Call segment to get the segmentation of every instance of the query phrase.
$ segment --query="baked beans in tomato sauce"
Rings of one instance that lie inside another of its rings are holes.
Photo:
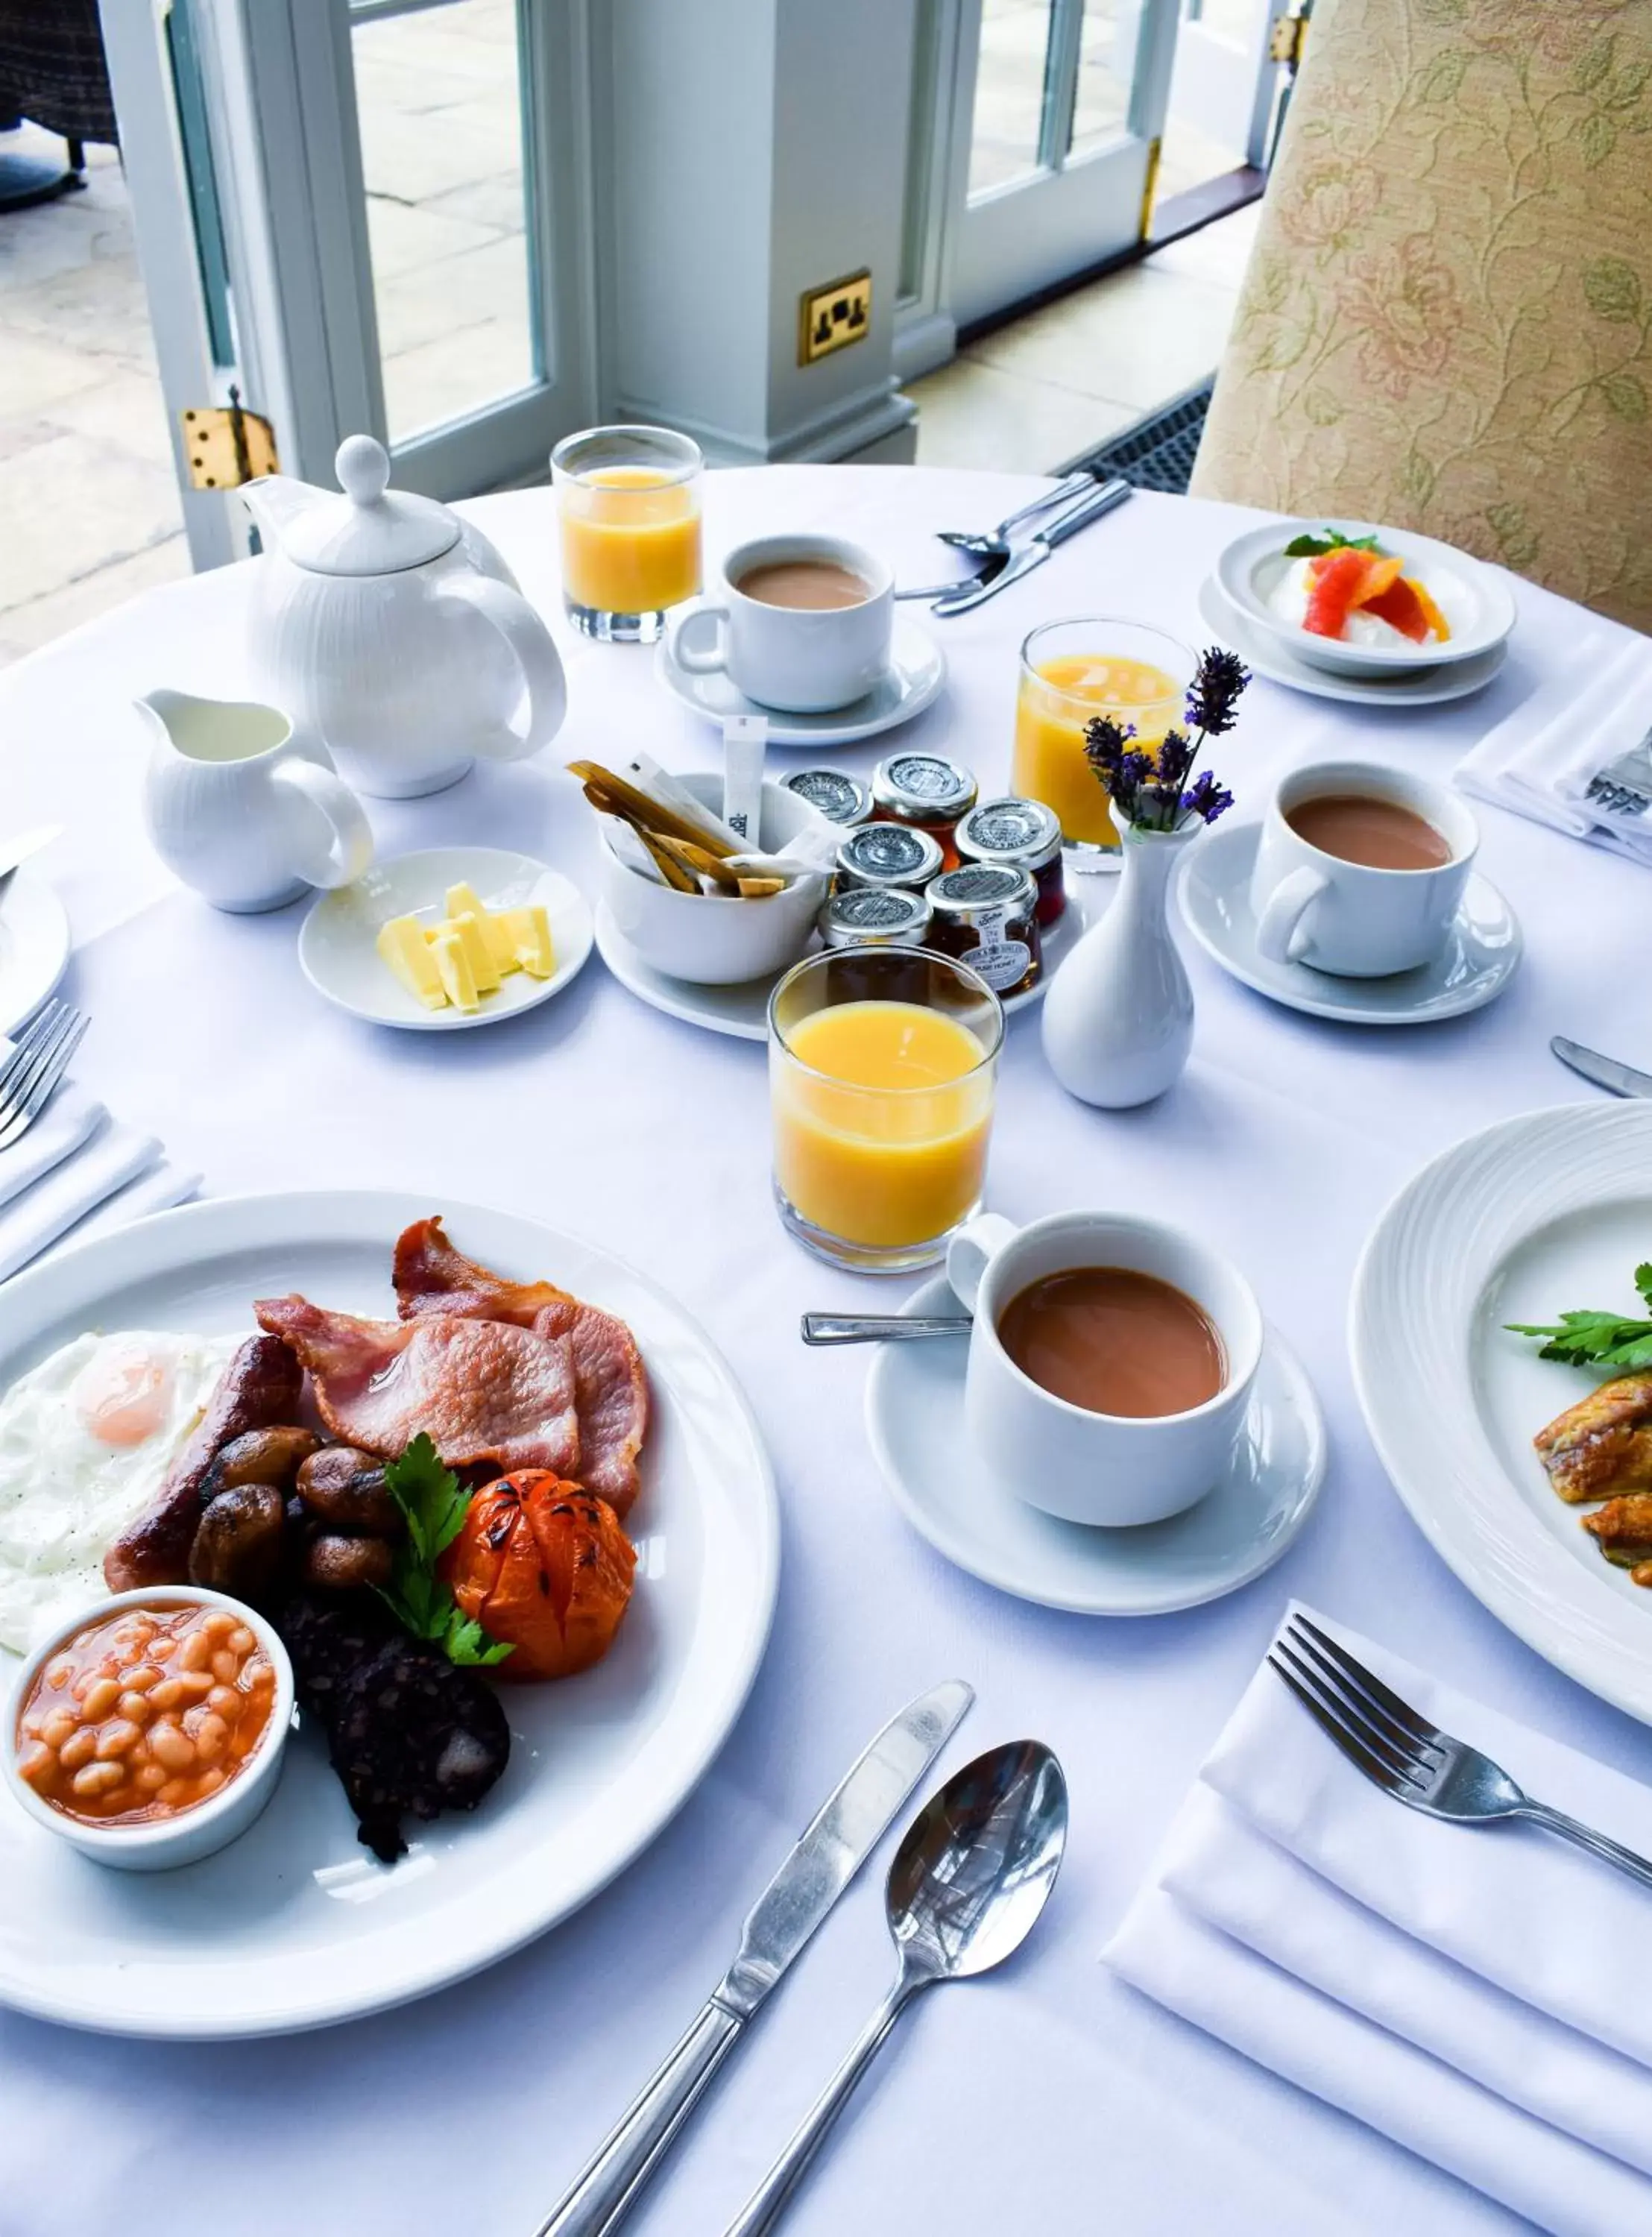
[[[131,1607],[89,1622],[57,1648],[32,1684],[18,1718],[19,1771],[42,1800],[76,1819],[115,1825],[152,1823],[199,1805],[235,1778],[256,1749],[269,1724],[275,1696],[275,1671],[253,1629],[231,1612],[186,1604]]]

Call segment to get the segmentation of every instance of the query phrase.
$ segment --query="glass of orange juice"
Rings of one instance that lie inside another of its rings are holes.
[[[892,947],[823,952],[800,961],[776,985],[768,1010],[774,1187],[783,1223],[815,1255],[859,1271],[901,1273],[940,1261],[953,1231],[975,1213],[981,1203],[1004,1018],[994,992],[969,967],[927,950]]]
[[[1149,752],[1183,718],[1183,703],[1197,663],[1191,650],[1154,628],[1121,619],[1101,617],[1053,621],[1032,630],[1022,647],[1011,787],[1017,795],[1039,800],[1055,811],[1060,821],[1070,866],[1076,870],[1116,868],[1120,857],[1120,843],[1106,793],[1085,759],[1084,726],[1100,715],[1134,727],[1137,742]]]
[[[611,426],[570,435],[556,445],[550,461],[557,507],[564,601],[569,617],[583,634],[605,641],[652,643],[661,635],[667,609],[700,592],[702,579],[700,480],[704,460],[694,441],[673,431],[643,426]]]

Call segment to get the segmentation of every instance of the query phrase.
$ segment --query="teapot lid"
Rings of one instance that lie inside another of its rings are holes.
[[[388,491],[390,460],[384,445],[368,435],[346,437],[337,452],[335,465],[343,496],[323,495],[293,518],[282,531],[281,544],[286,556],[306,570],[338,577],[372,577],[412,569],[443,555],[457,541],[462,527],[456,515],[437,501],[409,492]]]

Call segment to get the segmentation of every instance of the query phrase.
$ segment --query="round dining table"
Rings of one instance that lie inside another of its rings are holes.
[[[1000,1972],[921,2002],[792,2206],[797,2235],[1009,2237],[1103,2229],[1135,2237],[1333,2237],[1406,2227],[1454,2237],[1526,2226],[1453,2179],[1174,2018],[1109,1973],[1099,1954],[1293,1594],[1480,1698],[1642,1778],[1652,1778],[1652,1732],[1586,1693],[1498,1625],[1437,1558],[1391,1489],[1361,1422],[1344,1343],[1350,1284],[1363,1242],[1392,1194],[1437,1151],[1500,1118],[1591,1095],[1548,1052],[1556,1031],[1635,1059],[1623,973],[1645,946],[1649,886],[1636,865],[1487,806],[1478,863],[1523,921],[1524,961],[1497,1001],[1456,1020],[1381,1032],[1298,1015],[1236,983],[1181,934],[1198,1008],[1191,1064],[1158,1103],[1109,1112],[1070,1099],[1044,1063],[1036,1010],[1009,1023],[987,1187],[991,1206],[1019,1221],[1067,1207],[1123,1207],[1188,1224],[1241,1265],[1320,1396],[1330,1461],[1317,1511],[1279,1564],[1230,1596],[1175,1615],[1108,1620],[1029,1606],[951,1567],[905,1521],[877,1471],[862,1415],[870,1352],[802,1347],[803,1310],[894,1310],[911,1289],[819,1264],[782,1234],[771,1192],[765,1051],[645,1007],[597,959],[551,1001],[487,1030],[444,1036],[368,1026],[329,1006],[304,979],[296,949],[304,903],[257,916],[222,915],[177,884],[148,848],[140,805],[147,736],[131,703],[154,686],[244,696],[251,562],[153,591],[0,675],[4,825],[68,827],[39,863],[68,905],[75,949],[63,993],[91,1017],[76,1077],[218,1194],[367,1185],[500,1205],[595,1239],[664,1285],[705,1325],[749,1395],[778,1476],[784,1539],[773,1634],[748,1703],[713,1767],[654,1844],[581,1911],[490,1970],[408,2006],[306,2036],[204,2044],[119,2039],[0,2011],[0,2237],[156,2228],[170,2237],[401,2237],[414,2230],[528,2237],[717,1981],[769,1873],[872,1734],[915,1693],[956,1675],[977,1694],[945,1766],[997,1741],[1036,1736],[1057,1751],[1071,1790],[1067,1859],[1037,1932]],[[368,803],[381,855],[428,844],[506,842],[594,888],[597,834],[565,762],[646,751],[676,771],[712,767],[719,736],[659,683],[652,650],[583,643],[563,624],[551,492],[535,489],[467,504],[558,635],[569,671],[567,723],[550,749],[421,801]],[[1257,518],[1238,509],[1142,492],[999,596],[947,622],[908,607],[945,649],[946,685],[898,741],[968,764],[988,792],[1007,789],[1020,641],[1037,622],[1073,614],[1124,616],[1203,643],[1197,597],[1221,546]],[[639,2237],[712,2237],[733,2219],[880,1996],[893,1966],[879,1892],[886,1843],[783,1984],[631,2222]],[[1478,696],[1405,712],[1333,705],[1256,680],[1211,760],[1251,817],[1285,770],[1325,755],[1379,759],[1444,780],[1473,742],[1609,624],[1522,582],[1507,664]],[[706,477],[708,558],[757,531],[828,529],[874,547],[910,582],[945,572],[938,529],[985,526],[1037,492],[1029,477],[900,468],[774,465]],[[833,755],[865,775],[888,740]]]

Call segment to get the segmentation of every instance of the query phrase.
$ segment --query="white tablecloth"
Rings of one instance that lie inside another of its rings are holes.
[[[1652,1026],[1603,959],[1642,952],[1652,888],[1645,871],[1487,808],[1481,862],[1525,921],[1526,965],[1497,1005],[1462,1022],[1399,1033],[1328,1026],[1268,1006],[1188,948],[1200,1015],[1191,1069],[1160,1106],[1109,1116],[1068,1101],[1043,1066],[1035,1019],[1011,1027],[991,1173],[991,1202],[1015,1217],[1083,1203],[1146,1204],[1195,1220],[1241,1264],[1318,1382],[1332,1428],[1332,1468],[1317,1518],[1280,1567],[1233,1598],[1179,1618],[1092,1622],[1021,1606],[950,1568],[901,1522],[878,1480],[860,1426],[865,1354],[806,1354],[794,1334],[800,1310],[893,1302],[901,1290],[828,1272],[783,1240],[769,1203],[763,1052],[659,1017],[592,964],[564,996],[513,1025],[443,1039],[361,1027],[311,993],[293,954],[299,909],[248,920],[218,915],[175,887],[146,850],[136,814],[143,742],[128,701],[156,683],[235,695],[246,576],[231,571],[156,591],[0,677],[6,828],[63,818],[71,834],[43,864],[66,896],[79,945],[65,993],[93,1014],[80,1080],[221,1191],[339,1184],[417,1187],[431,1203],[482,1196],[594,1235],[667,1283],[703,1320],[746,1383],[772,1447],[785,1511],[782,1587],[772,1646],[748,1708],[714,1770],[653,1851],[573,1922],[487,1975],[407,2010],[324,2034],[256,2045],[172,2047],[101,2039],[0,2014],[0,2237],[103,2232],[158,2217],[168,2237],[438,2230],[524,2237],[718,1976],[747,1904],[870,1732],[920,1686],[957,1673],[980,1697],[951,1756],[1025,1732],[1054,1744],[1070,1778],[1073,1832],[1060,1885],[1037,1937],[1003,1974],[931,1999],[914,2013],[793,2208],[798,2237],[842,2231],[1326,2237],[1408,2227],[1441,2237],[1515,2228],[1503,2211],[1171,2019],[1104,1973],[1096,1956],[1293,1590],[1514,1714],[1652,1778],[1652,1734],[1581,1693],[1499,1628],[1433,1557],[1387,1485],[1360,1426],[1343,1349],[1345,1303],[1357,1250],[1384,1202],[1418,1165],[1466,1131],[1583,1092],[1546,1052],[1555,1030],[1648,1063]],[[937,627],[951,665],[947,690],[905,740],[957,756],[994,788],[1006,778],[1018,640],[1038,619],[1110,610],[1200,640],[1195,591],[1240,511],[1142,495],[978,614]],[[635,2226],[642,2237],[721,2230],[881,1991],[891,1963],[879,1902],[880,1857],[784,1988]],[[383,849],[463,838],[521,844],[589,882],[590,822],[561,762],[642,743],[675,767],[705,765],[713,736],[655,689],[648,651],[581,647],[572,656],[569,726],[543,762],[480,770],[435,801],[371,807]],[[1281,770],[1322,750],[1366,752],[1438,775],[1599,622],[1522,584],[1519,628],[1504,676],[1467,704],[1395,717],[1342,711],[1257,682],[1216,763],[1251,814]],[[711,547],[778,525],[832,527],[879,545],[910,578],[938,571],[931,528],[988,523],[1032,492],[1025,478],[885,469],[785,468],[713,476],[707,494]],[[539,491],[480,501],[472,509],[547,611],[556,605],[550,498]]]

